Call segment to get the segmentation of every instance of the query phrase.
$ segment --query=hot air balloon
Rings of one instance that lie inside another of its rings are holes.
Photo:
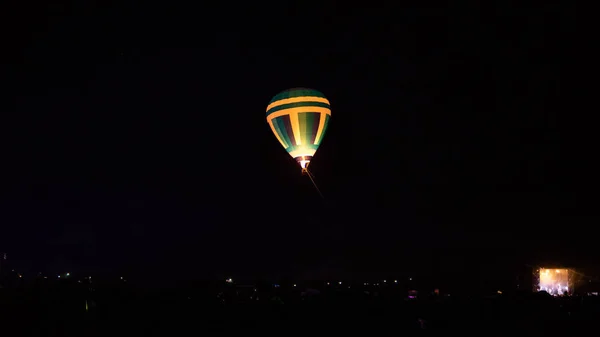
[[[314,89],[300,88],[294,88],[282,92],[273,97],[266,110],[266,119],[271,129],[280,143],[286,150],[300,165],[303,173],[308,173],[307,169],[325,134],[331,116],[330,103],[322,93]]]

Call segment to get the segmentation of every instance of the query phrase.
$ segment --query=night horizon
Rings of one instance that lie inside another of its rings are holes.
[[[25,273],[56,272],[150,275],[175,273],[180,280],[235,274],[256,276],[280,274],[290,277],[417,273],[439,279],[466,272],[499,278],[527,265],[553,265],[585,270],[598,275],[595,241],[598,231],[586,190],[595,184],[590,156],[593,146],[566,128],[559,116],[572,107],[575,49],[568,14],[551,5],[533,9],[496,6],[494,16],[473,8],[372,8],[356,14],[352,8],[323,7],[316,17],[309,8],[245,8],[230,12],[218,7],[192,12],[183,8],[125,4],[110,8],[60,5],[36,13],[23,6],[3,29],[18,32],[9,39],[1,68],[4,81],[4,176],[0,202],[0,252],[6,252],[12,264]],[[265,119],[265,109],[275,94],[296,87],[315,88],[331,102],[332,117],[327,132],[310,165],[324,199],[277,141]],[[224,15],[217,25],[207,22],[215,14]]]

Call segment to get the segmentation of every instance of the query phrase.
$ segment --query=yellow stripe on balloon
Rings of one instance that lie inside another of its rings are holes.
[[[282,99],[269,104],[266,111],[268,111],[273,108],[281,105],[288,104],[303,102],[314,102],[325,103],[329,105],[330,103],[327,99],[323,97],[311,96],[303,96],[301,97],[297,97]]]
[[[328,115],[331,115],[331,111],[329,108],[321,107],[307,106],[305,107],[297,107],[280,110],[273,113],[267,116],[267,121],[271,122],[270,121],[275,118],[290,114],[296,113],[311,112],[324,113]]]
[[[300,131],[300,127],[299,122],[298,113],[291,113],[290,116],[290,121],[292,128],[295,141],[296,145],[301,145],[302,141]]]
[[[313,144],[319,144],[320,139],[324,129],[326,118],[326,114],[322,113],[321,112],[320,117],[319,125],[318,127],[314,142]]]

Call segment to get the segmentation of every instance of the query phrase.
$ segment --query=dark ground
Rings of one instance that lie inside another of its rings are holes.
[[[404,291],[381,292],[376,297],[372,288],[368,295],[364,289],[340,290],[324,290],[320,295],[302,300],[300,292],[292,289],[275,292],[262,290],[225,288],[206,290],[191,289],[183,290],[135,290],[117,287],[90,290],[84,287],[59,287],[4,289],[0,290],[0,329],[2,336],[146,336],[251,335],[304,336],[308,335],[339,336],[359,335],[382,336],[403,335],[444,336],[581,336],[590,334],[600,311],[600,302],[591,297],[562,299],[556,299],[537,294],[520,293],[490,297],[464,298],[449,296],[430,297],[407,301]],[[425,320],[424,330],[420,325],[419,319]],[[89,305],[89,312],[85,308],[86,298]],[[258,300],[250,299],[258,293]],[[278,294],[282,301],[275,299]]]

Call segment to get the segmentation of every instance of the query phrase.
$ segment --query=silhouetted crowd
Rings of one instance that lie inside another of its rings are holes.
[[[433,292],[410,299],[406,291],[388,291],[362,287],[325,287],[318,289],[303,287],[269,287],[224,285],[217,287],[194,287],[174,289],[150,289],[119,287],[59,286],[0,289],[0,336],[237,336],[247,335],[266,336],[395,336],[403,335],[428,336],[585,336],[596,334],[600,309],[598,297],[568,297],[556,298],[544,293],[515,292],[510,295],[496,294],[489,296],[450,296]]]

